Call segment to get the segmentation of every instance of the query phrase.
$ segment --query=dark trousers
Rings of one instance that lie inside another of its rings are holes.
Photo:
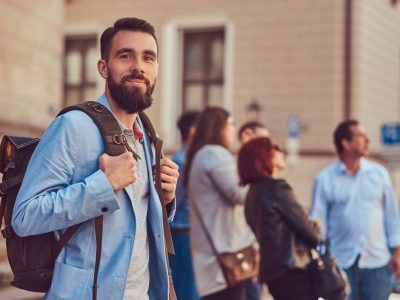
[[[250,279],[244,283],[245,287],[245,299],[248,300],[261,300],[262,294],[262,284],[257,281],[257,279]]]
[[[204,300],[243,300],[246,298],[244,297],[245,293],[244,284],[240,284],[234,287],[225,289],[216,293],[202,297],[203,299]]]
[[[344,269],[348,277],[351,288],[350,300],[386,300],[388,299],[392,289],[391,275],[392,273],[390,269],[389,265],[384,266],[379,268],[369,269],[362,269],[358,268],[358,258],[355,263],[348,269]]]
[[[288,270],[286,274],[282,277],[277,280],[271,281],[267,283],[269,290],[271,294],[274,298],[274,300],[316,300],[319,298],[311,295],[311,283],[309,275],[307,271],[303,270],[293,269],[295,270]],[[324,297],[325,300],[344,300],[346,297],[344,291],[343,292]]]

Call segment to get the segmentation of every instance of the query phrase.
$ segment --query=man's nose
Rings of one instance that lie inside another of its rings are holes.
[[[130,68],[131,72],[135,72],[139,74],[143,74],[144,73],[143,62],[139,59],[135,59],[133,60],[132,61],[131,66]]]

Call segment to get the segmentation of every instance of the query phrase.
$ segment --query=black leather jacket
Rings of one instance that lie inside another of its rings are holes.
[[[296,200],[292,190],[288,183],[284,180],[267,177],[252,183],[245,203],[245,210],[246,220],[255,234],[260,245],[261,262],[260,265],[260,278],[262,282],[266,282],[277,279],[283,276],[289,268],[299,268],[304,269],[310,260],[309,255],[309,248],[316,246],[319,241],[319,230],[315,222],[310,221],[304,210]]]

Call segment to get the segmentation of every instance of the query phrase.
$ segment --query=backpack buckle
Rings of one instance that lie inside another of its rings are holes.
[[[6,194],[7,187],[5,182],[4,181],[0,183],[0,197],[1,197]]]
[[[88,103],[89,108],[90,107],[97,112],[101,113],[102,111],[103,113],[103,108],[100,104],[96,103]]]
[[[123,134],[117,135],[119,134],[116,134],[112,136],[112,139],[115,144],[119,145],[123,144],[124,146],[127,142],[127,139],[125,135]]]
[[[1,233],[3,237],[4,238],[10,238],[14,235],[14,231],[11,226],[6,226],[2,231],[1,229]]]
[[[13,168],[11,169],[15,168],[15,162],[11,161],[10,160],[4,168],[3,174],[4,173],[8,171],[8,169]]]

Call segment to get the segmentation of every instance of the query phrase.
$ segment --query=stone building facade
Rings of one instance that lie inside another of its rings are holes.
[[[0,136],[4,134],[24,134],[40,136],[53,117],[53,111],[59,110],[63,92],[62,82],[64,31],[64,16],[65,8],[63,0],[41,0],[35,1],[14,0],[10,1],[0,1],[0,15],[1,21],[0,34]]]

